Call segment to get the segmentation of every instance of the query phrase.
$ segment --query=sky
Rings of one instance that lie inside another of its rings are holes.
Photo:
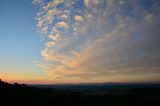
[[[0,72],[0,78],[6,81],[13,82],[34,84],[69,83],[91,83],[112,82],[149,83],[160,83],[160,21],[157,19],[160,19],[160,2],[157,0],[13,0],[1,0],[0,3]]]

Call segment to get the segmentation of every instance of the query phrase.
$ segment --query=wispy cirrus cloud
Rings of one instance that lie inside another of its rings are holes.
[[[55,0],[48,2],[44,1],[33,0],[35,3],[42,4],[44,5],[40,5],[40,10],[37,15],[37,25],[41,35],[48,39],[46,43],[46,47],[41,53],[45,60],[42,64],[43,68],[49,72],[54,79],[62,79],[64,80],[78,78],[82,79],[86,79],[86,81],[104,78],[106,81],[108,76],[112,76],[113,78],[120,75],[150,74],[151,74],[160,72],[160,42],[160,33],[158,29],[160,27],[160,23],[158,20],[160,17],[159,13],[160,11],[159,7],[159,3],[153,0],[128,0],[130,1],[122,0],[117,0],[115,1],[107,0]]]

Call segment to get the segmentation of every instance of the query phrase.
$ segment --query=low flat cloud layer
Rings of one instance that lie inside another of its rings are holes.
[[[124,76],[135,75],[156,74],[160,74],[160,20],[159,22],[160,16],[160,3],[155,0],[55,0],[51,1],[39,0],[33,0],[33,4],[34,3],[39,6],[40,10],[37,14],[37,24],[38,30],[43,38],[45,39],[46,45],[44,49],[41,53],[45,60],[40,65],[55,79],[63,80],[74,79],[81,79],[87,81],[93,81],[101,79],[107,80],[108,76],[114,77],[123,75]]]

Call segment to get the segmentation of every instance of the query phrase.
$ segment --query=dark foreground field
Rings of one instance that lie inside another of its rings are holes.
[[[17,84],[11,84],[1,81],[0,82],[0,106],[53,106],[160,106],[160,85],[156,84],[109,84],[89,84],[69,85],[50,85],[42,86],[44,85],[29,86]]]

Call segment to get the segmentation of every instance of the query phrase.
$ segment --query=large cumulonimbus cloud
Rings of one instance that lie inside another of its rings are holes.
[[[34,3],[39,6],[40,10],[37,15],[37,26],[41,36],[45,39],[46,43],[45,49],[41,53],[44,58],[44,62],[40,65],[51,74],[54,79],[84,79],[93,80],[101,78],[107,79],[107,76],[129,75],[140,74],[151,74],[160,72],[160,20],[159,22],[160,16],[160,4],[155,0],[50,0],[52,1],[44,0],[33,0],[33,4]]]

